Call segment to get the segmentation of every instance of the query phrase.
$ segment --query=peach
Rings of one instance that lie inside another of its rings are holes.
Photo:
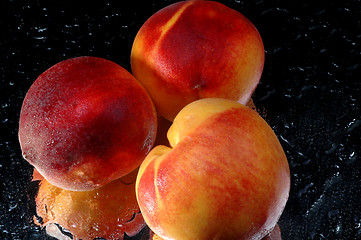
[[[263,238],[261,239],[264,240],[282,240],[281,235],[280,229],[278,223],[273,230],[267,235]],[[152,232],[151,234],[153,234],[152,239],[153,240],[163,240],[162,238]]]
[[[130,73],[116,63],[101,58],[91,57],[78,57],[61,62],[53,66],[38,77],[29,90],[24,100],[21,111],[19,129],[19,139],[24,158],[30,163],[52,184],[58,187],[69,190],[93,190],[129,173],[139,166],[154,144],[156,133],[157,116],[151,99],[146,91]]]
[[[193,101],[203,98],[224,98],[237,101],[243,104],[247,103],[259,82],[263,69],[265,56],[263,43],[259,33],[253,24],[242,14],[220,3],[212,1],[195,1],[178,2],[162,9],[150,17],[140,29],[135,38],[131,53],[131,67],[133,75],[146,88],[153,100],[159,114],[171,121],[184,106]]]
[[[225,99],[210,98],[195,101],[183,108],[176,117],[167,134],[171,147],[159,146],[153,148],[141,165],[139,171],[136,183],[136,192],[138,203],[146,223],[160,238],[189,240],[230,239],[262,239],[274,228],[284,208],[288,198],[290,186],[290,175],[288,162],[282,147],[275,134],[263,118],[255,111],[237,102]]]
[[[101,237],[110,240],[123,239],[125,232],[129,236],[135,235],[146,226],[139,209],[136,198],[135,191],[135,181],[137,174],[137,168],[136,170],[122,178],[116,180],[99,188],[89,191],[71,191],[61,189],[49,183],[46,179],[42,180],[36,200],[36,208],[38,216],[42,219],[42,223],[35,221],[37,224],[48,228],[55,224],[59,225],[73,234],[74,239],[90,240]]]

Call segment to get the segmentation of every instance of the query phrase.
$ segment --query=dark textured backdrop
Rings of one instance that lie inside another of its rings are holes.
[[[261,82],[254,95],[255,104],[265,113],[266,119],[279,137],[289,159],[292,185],[289,201],[280,220],[283,239],[361,239],[361,189],[360,147],[361,129],[361,80],[359,76],[361,60],[361,4],[360,0],[350,1],[331,1],[315,0],[311,1],[267,0],[253,1],[230,0],[221,2],[241,12],[255,24],[263,39],[266,51],[265,67]],[[28,89],[38,75],[54,64],[69,58],[85,55],[107,58],[130,70],[129,64],[131,45],[137,31],[151,14],[175,1],[132,1],[131,5],[122,1],[89,1],[84,4],[66,4],[59,1],[20,1],[2,0],[0,4],[0,153],[0,239],[46,239],[46,235],[32,224],[34,209],[34,187],[30,184],[32,169],[22,158],[17,138],[18,120],[22,101]]]

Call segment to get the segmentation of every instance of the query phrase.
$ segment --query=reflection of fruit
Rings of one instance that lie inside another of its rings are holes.
[[[68,230],[74,235],[75,239],[92,240],[97,237],[102,237],[109,240],[114,239],[123,239],[124,231],[129,236],[136,235],[145,225],[136,200],[135,191],[135,179],[138,171],[136,170],[126,176],[97,189],[90,191],[70,191],[61,189],[51,184],[44,179],[41,183],[37,197],[36,196],[37,212],[38,216],[43,220],[42,226],[46,226],[55,222]]]
[[[264,59],[264,49],[261,37],[252,23],[238,12],[219,3],[211,1],[182,1],[169,6],[156,13],[147,20],[139,31],[134,41],[131,54],[131,60],[132,72],[148,91],[153,99],[159,114],[170,120],[187,104],[197,99],[211,97],[225,98],[238,101],[242,104],[246,104],[258,83],[263,69]]]
[[[36,168],[34,168],[33,173],[32,180],[35,181],[40,181],[44,179],[44,177],[40,174]]]
[[[154,234],[152,238],[152,240],[164,240],[162,238],[155,234]]]
[[[273,230],[272,229],[271,233],[266,236],[263,240],[282,240],[281,233],[281,231],[279,225],[277,224]]]
[[[156,131],[156,114],[149,95],[130,73],[120,66],[108,60],[92,57],[80,57],[64,61],[55,65],[39,76],[27,93],[21,111],[19,130],[19,137],[24,157],[51,183],[64,189],[73,190],[88,190],[96,188],[125,175],[137,168],[154,143]]]
[[[263,237],[274,228],[282,212],[287,200],[290,186],[290,176],[288,163],[283,150],[277,138],[270,127],[255,111],[236,102],[224,99],[202,99],[188,105],[178,114],[168,132],[168,137],[171,147],[157,146],[148,155],[142,164],[138,174],[136,186],[137,199],[144,218],[151,229],[159,236],[166,239],[180,239],[184,240],[193,239],[259,239]]]

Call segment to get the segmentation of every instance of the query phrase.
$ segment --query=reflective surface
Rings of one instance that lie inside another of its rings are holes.
[[[284,239],[361,239],[360,189],[361,181],[360,153],[361,127],[361,82],[358,76],[361,68],[361,26],[360,19],[361,1],[340,1],[336,3],[320,0],[296,2],[282,0],[274,1],[231,1],[220,1],[243,14],[253,22],[262,36],[266,51],[265,67],[260,84],[254,94],[254,101],[278,136],[286,152],[290,164],[292,185],[289,201],[279,223]],[[5,0],[0,2],[0,92],[0,239],[47,239],[46,234],[32,223],[35,211],[34,200],[37,184],[31,183],[32,167],[23,160],[17,138],[18,120],[22,102],[26,92],[37,76],[51,66],[65,59],[86,55],[101,57],[114,61],[130,71],[130,51],[135,35],[145,20],[158,10],[176,1],[132,1],[131,5],[118,1],[99,2],[76,6],[59,2],[33,1],[29,4],[16,1]]]

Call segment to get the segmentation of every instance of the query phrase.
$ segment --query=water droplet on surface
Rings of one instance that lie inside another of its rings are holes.
[[[346,164],[351,164],[355,162],[358,156],[357,155],[354,150],[348,157],[348,161],[347,159]]]
[[[346,131],[349,133],[353,131],[354,129],[360,125],[361,125],[361,120],[359,119],[354,119],[349,123],[347,124]]]
[[[297,193],[297,197],[299,198],[303,197],[301,196],[303,195],[307,192],[309,191],[307,190],[315,184],[311,183],[309,184],[308,184],[302,189]]]
[[[18,203],[16,202],[12,202],[14,203],[10,203],[9,206],[8,211],[10,212],[14,210],[16,207],[17,209]]]
[[[44,36],[36,36],[38,37],[33,37],[33,39],[38,40],[44,40],[48,38]]]
[[[286,139],[283,135],[279,135],[280,139],[287,144],[292,147],[294,147],[294,145],[290,143],[288,139]]]
[[[329,155],[333,153],[337,148],[337,145],[334,143],[332,143],[331,146],[332,147],[324,152],[328,155]]]

